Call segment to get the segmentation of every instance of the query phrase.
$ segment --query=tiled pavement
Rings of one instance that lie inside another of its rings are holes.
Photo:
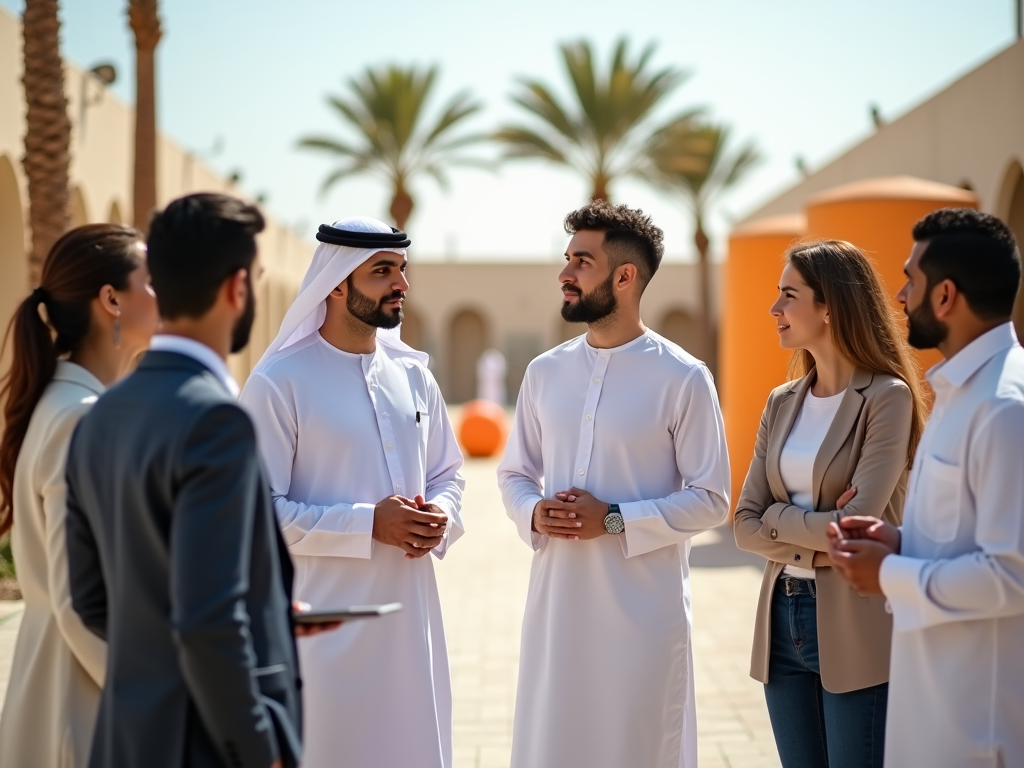
[[[531,556],[503,511],[494,482],[494,461],[471,461],[466,465],[467,491],[463,513],[469,533],[437,567],[451,659],[455,707],[455,768],[508,768],[518,661],[519,634]],[[701,768],[775,768],[779,765],[760,685],[747,676],[750,641],[760,578],[757,560],[734,549],[729,531],[710,531],[695,540],[691,556],[694,611],[694,645],[700,763]],[[20,603],[0,603],[0,699],[4,692],[20,615]]]

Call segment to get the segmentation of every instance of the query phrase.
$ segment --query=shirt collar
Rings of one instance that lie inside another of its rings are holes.
[[[991,329],[974,340],[951,358],[932,367],[926,374],[928,380],[934,387],[936,378],[941,378],[954,387],[962,387],[975,372],[996,355],[1018,343],[1012,322],[1007,322]]]
[[[102,394],[106,388],[92,373],[82,366],[67,360],[58,360],[53,379],[78,384],[98,395]]]
[[[171,352],[181,354],[191,358],[208,368],[223,385],[233,397],[237,398],[240,392],[240,388],[230,371],[225,361],[211,348],[204,344],[193,339],[171,334],[160,334],[153,336],[150,345],[151,351]]]

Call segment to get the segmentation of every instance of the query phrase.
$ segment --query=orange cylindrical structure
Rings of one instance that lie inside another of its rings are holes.
[[[458,438],[467,456],[483,458],[493,456],[504,448],[508,431],[507,420],[504,409],[489,400],[478,399],[467,403],[462,410],[458,432]]]
[[[898,176],[864,180],[834,188],[809,199],[806,208],[808,237],[846,240],[858,247],[869,257],[877,270],[889,295],[894,298],[904,282],[903,268],[913,246],[912,228],[919,219],[932,211],[946,207],[978,207],[978,198],[970,191],[935,182],[907,176]],[[936,350],[917,351],[917,356],[923,372],[942,359]]]
[[[805,235],[805,221],[802,215],[787,215],[762,219],[734,230],[730,237],[728,258],[725,264],[723,307],[720,342],[721,392],[732,475],[732,498],[734,506],[751,460],[761,414],[770,391],[785,381],[790,352],[780,349],[775,323],[767,312],[778,296],[777,286],[784,264],[783,255],[789,246]]]

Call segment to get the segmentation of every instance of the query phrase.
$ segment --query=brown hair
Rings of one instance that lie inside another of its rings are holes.
[[[899,378],[910,388],[913,402],[913,412],[908,459],[912,459],[924,428],[925,406],[918,365],[900,329],[897,317],[879,277],[866,257],[857,247],[845,241],[823,240],[794,245],[786,254],[787,261],[796,268],[813,293],[815,302],[826,305],[831,316],[830,330],[832,342],[840,353],[857,366],[866,370]],[[790,361],[789,374],[791,379],[802,377],[814,370],[814,359],[807,350],[800,349],[795,352]]]
[[[663,231],[653,224],[652,219],[641,210],[628,208],[624,205],[614,205],[597,198],[585,206],[569,213],[564,220],[564,227],[567,234],[573,234],[582,230],[595,230],[604,231],[604,249],[613,259],[613,267],[628,260],[637,266],[641,282],[641,287],[645,287],[659,268],[664,252]]]
[[[13,525],[13,488],[16,463],[26,435],[32,414],[54,374],[58,358],[76,350],[86,336],[90,327],[91,304],[105,284],[122,291],[128,287],[130,274],[141,265],[142,253],[137,249],[142,241],[139,233],[130,227],[110,224],[91,224],[69,231],[54,244],[43,265],[39,287],[17,307],[8,327],[3,346],[12,343],[12,365],[0,382],[0,398],[3,402],[4,431],[0,443],[0,537]],[[46,319],[45,323],[39,311],[39,304],[45,305]]]

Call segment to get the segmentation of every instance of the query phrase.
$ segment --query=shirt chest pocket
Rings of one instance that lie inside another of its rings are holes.
[[[914,518],[915,526],[928,538],[939,543],[947,543],[955,540],[960,520],[960,502],[962,479],[961,467],[926,454],[921,464],[920,491],[918,495],[923,503],[916,506]]]

